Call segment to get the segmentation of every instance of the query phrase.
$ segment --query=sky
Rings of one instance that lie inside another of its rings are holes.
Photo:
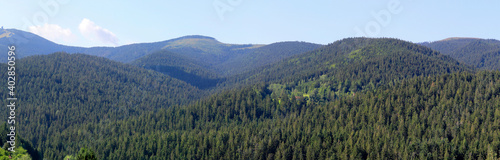
[[[284,41],[303,41],[321,44],[326,44],[350,37],[390,37],[415,42],[435,41],[451,37],[470,37],[490,39],[500,39],[500,23],[499,19],[500,11],[500,1],[428,0],[379,0],[375,1],[361,0],[318,0],[314,1],[294,0],[189,0],[138,1],[108,0],[103,1],[89,0],[84,1],[70,0],[35,0],[31,1],[7,0],[0,0],[0,25],[7,29],[17,29],[34,33],[59,44],[87,47],[98,46],[118,46],[135,43],[154,42],[167,40],[188,35],[201,35],[213,37],[223,43],[238,44],[267,44]]]

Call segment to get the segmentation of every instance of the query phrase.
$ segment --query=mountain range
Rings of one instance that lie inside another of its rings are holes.
[[[211,37],[199,36],[188,36],[160,42],[134,44],[117,47],[99,47],[87,48],[59,45],[27,32],[11,29],[12,35],[0,39],[0,47],[15,44],[20,59],[16,60],[17,85],[16,92],[22,106],[18,110],[16,129],[28,153],[35,159],[70,159],[88,148],[100,159],[391,159],[474,159],[499,158],[500,87],[498,63],[490,59],[498,58],[496,40],[454,38],[428,43],[416,43],[390,38],[347,38],[325,45],[302,42],[281,42],[265,45],[239,45],[222,43]],[[3,101],[9,96],[6,89],[0,91]],[[0,112],[7,113],[7,107],[1,107]],[[6,84],[8,79],[0,79],[0,83]],[[0,67],[8,68],[8,64],[0,64]],[[0,74],[6,75],[7,70],[1,70]]]
[[[421,43],[421,44],[435,50],[439,51],[443,54],[448,55],[454,58],[467,64],[481,69],[496,70],[500,70],[500,41],[492,39],[465,38],[464,38],[450,38],[435,42]]]

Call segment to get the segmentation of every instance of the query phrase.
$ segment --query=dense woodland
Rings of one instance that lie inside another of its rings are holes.
[[[35,56],[22,59],[17,62],[17,86],[16,90],[20,105],[16,110],[18,114],[16,125],[21,127],[17,130],[23,137],[31,142],[35,148],[42,152],[44,157],[53,157],[64,156],[56,150],[46,150],[46,148],[59,148],[58,150],[78,151],[80,144],[91,141],[92,131],[83,129],[82,125],[93,123],[107,123],[128,118],[144,112],[150,112],[162,106],[181,105],[200,98],[204,93],[186,83],[152,71],[112,61],[102,58],[80,54],[55,53],[47,56]],[[64,144],[55,143],[60,134],[68,132],[77,135],[78,139],[73,139]],[[1,94],[6,100],[7,90],[2,90]],[[7,107],[3,107],[1,112],[8,113]],[[8,68],[3,63],[1,67]],[[2,79],[5,85],[7,79]]]
[[[386,90],[361,92],[355,95],[324,103],[311,100],[290,98],[283,94],[274,94],[267,85],[260,85],[217,95],[195,104],[183,107],[172,107],[156,113],[147,114],[110,125],[101,133],[107,142],[95,146],[96,150],[102,150],[101,157],[109,159],[189,159],[349,159],[410,159],[414,158],[429,159],[476,159],[499,158],[500,142],[499,120],[500,116],[500,72],[482,72],[475,74],[463,72],[439,76],[423,77],[404,80]],[[99,128],[97,124],[88,124],[94,128]]]
[[[424,43],[421,45],[427,46],[431,48],[441,52],[467,64],[481,69],[492,70],[500,70],[500,41],[491,39],[482,39],[460,38],[453,39],[449,39],[430,43]]]
[[[347,38],[322,47],[302,42],[278,43],[236,53],[241,55],[227,59],[218,66],[208,63],[195,63],[201,61],[188,55],[192,50],[181,53],[165,50],[150,54],[128,64],[88,55],[60,53],[23,58],[17,62],[18,82],[16,90],[19,100],[17,132],[23,148],[33,159],[78,159],[84,157],[92,159],[417,159],[500,159],[500,71],[481,71],[427,47],[396,39]],[[206,38],[201,42],[206,46],[196,49],[213,52],[226,49]],[[249,68],[234,71],[236,63],[247,67],[251,64]],[[6,90],[0,90],[0,95],[6,98]],[[262,54],[249,60],[249,55]],[[218,55],[215,59],[222,58],[231,56]],[[284,55],[271,56],[273,52]],[[5,106],[0,112],[7,113]],[[181,46],[176,43],[169,43],[174,46]],[[5,85],[7,79],[0,79]]]

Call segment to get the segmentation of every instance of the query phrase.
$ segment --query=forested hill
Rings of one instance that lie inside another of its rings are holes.
[[[397,39],[347,38],[325,46],[318,46],[301,42],[286,42],[250,49],[237,54],[240,59],[248,54],[263,55],[258,58],[240,62],[255,63],[266,56],[283,53],[264,63],[254,65],[255,69],[233,76],[224,77],[214,65],[192,57],[184,52],[160,51],[144,57],[130,65],[99,57],[80,54],[55,53],[48,55],[27,57],[16,61],[18,77],[16,92],[21,106],[17,109],[18,132],[30,145],[46,159],[59,159],[76,154],[82,148],[87,147],[94,151],[99,159],[218,159],[358,159],[362,158],[379,159],[441,159],[447,157],[471,159],[495,155],[495,149],[500,147],[496,125],[500,91],[499,72],[480,72],[436,51],[426,47]],[[225,62],[231,62],[230,54],[220,53],[216,57]],[[182,39],[181,48],[192,42],[192,38],[205,38],[196,36]],[[206,38],[196,43],[214,42]],[[0,94],[5,98],[7,90],[1,90]],[[208,81],[197,80],[214,80],[215,86]],[[0,112],[8,112],[4,106]],[[209,55],[206,51],[198,55]],[[216,89],[207,91],[204,87]],[[7,79],[0,80],[5,84]]]
[[[70,151],[77,151],[82,144],[96,143],[92,138],[96,132],[83,127],[90,124],[108,123],[138,115],[144,112],[153,112],[161,108],[166,108],[176,105],[185,105],[203,96],[204,92],[186,83],[162,74],[137,67],[116,62],[103,58],[79,54],[55,53],[48,55],[27,57],[16,61],[17,84],[15,89],[21,106],[17,110],[17,126],[19,135],[32,143],[37,150],[42,151],[44,157],[52,157],[48,159],[62,159],[63,153]],[[4,102],[8,89],[2,89],[0,93]],[[62,142],[60,138],[62,134],[68,135],[69,141]],[[8,114],[7,108],[3,106],[0,111]],[[0,119],[7,119],[6,114],[1,114]],[[1,64],[0,67],[7,68],[7,64]],[[0,79],[5,85],[7,79]],[[0,73],[6,75],[6,69]]]
[[[192,58],[188,56],[172,52],[166,50],[162,50],[157,52],[147,55],[130,63],[130,64],[159,72],[183,81],[199,88],[200,89],[206,89],[214,87],[222,80],[221,76],[215,70],[211,69],[211,66],[203,61],[196,58]]]
[[[122,62],[131,62],[141,57],[163,49],[171,51],[184,51],[184,53],[193,53],[190,56],[201,54],[210,54],[217,55],[227,53],[233,50],[244,50],[257,48],[263,45],[246,44],[248,45],[228,44],[222,43],[213,38],[204,36],[186,36],[163,41],[147,43],[139,43],[113,47],[80,47],[57,44],[35,34],[15,29],[5,29],[12,34],[10,37],[2,38],[0,40],[0,47],[5,47],[9,45],[17,45],[17,58],[21,58],[33,55],[45,55],[57,52],[78,53],[82,53],[101,57],[105,57],[112,60]],[[6,61],[0,58],[0,62],[4,62]]]
[[[280,61],[291,56],[303,53],[321,47],[321,45],[303,42],[281,42],[254,48],[233,48],[221,47],[222,43],[218,42],[213,39],[207,38],[196,40],[191,39],[196,37],[191,36],[177,41],[181,41],[176,43],[168,48],[142,57],[130,63],[129,64],[160,72],[181,80],[186,82],[201,89],[214,89],[218,83],[223,82],[228,75],[240,74],[247,71]],[[201,47],[196,45],[202,43]],[[168,50],[174,50],[174,52]]]
[[[147,56],[142,57],[130,63],[141,67],[141,65],[154,70],[155,67],[149,67],[147,66],[171,67],[184,72],[191,73],[193,70],[200,70],[196,67],[202,67],[209,72],[215,73],[219,77],[229,76],[239,74],[266,65],[274,63],[289,57],[295,55],[310,51],[321,47],[321,45],[304,42],[281,42],[268,45],[234,45],[224,44],[210,38],[203,38],[193,39],[189,36],[188,38],[180,39],[167,46],[162,50]],[[179,63],[195,63],[192,69]],[[196,75],[203,77],[205,73],[201,73],[198,71]],[[160,72],[166,71],[161,68]]]
[[[474,71],[470,67],[462,65],[456,60],[425,47],[401,40],[385,38],[381,39],[361,38],[350,38],[341,40],[320,48],[316,50],[294,56],[277,63],[260,68],[244,74],[228,78],[227,85],[236,84],[254,84],[262,82],[269,83],[277,83],[281,85],[296,86],[302,86],[301,92],[308,91],[303,87],[321,86],[325,89],[333,91],[339,91],[340,94],[355,92],[369,88],[374,89],[385,84],[407,78],[419,76],[425,76],[464,71]]]
[[[429,47],[433,49],[441,52],[467,64],[481,69],[494,70],[500,70],[500,41],[491,39],[462,38],[452,38],[443,40],[429,43],[422,43],[422,45]]]
[[[500,118],[500,72],[482,72],[475,74],[463,72],[457,73],[405,79],[384,90],[360,92],[355,95],[322,104],[311,102],[301,98],[285,97],[272,91],[272,85],[258,85],[213,96],[209,99],[184,107],[175,107],[108,124],[89,124],[88,128],[102,128],[98,134],[103,138],[101,143],[95,143],[93,147],[101,159],[161,159],[167,157],[171,159],[368,159],[499,159],[500,141],[499,122]]]

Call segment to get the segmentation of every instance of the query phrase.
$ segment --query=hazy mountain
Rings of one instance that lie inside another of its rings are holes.
[[[91,48],[67,46],[54,43],[39,36],[31,33],[13,29],[6,29],[13,34],[9,37],[0,38],[0,47],[5,47],[14,44],[17,46],[18,57],[20,58],[32,55],[44,55],[56,52],[79,53],[83,53],[85,54],[108,58],[115,61],[124,62],[130,62],[145,55],[164,49],[175,51],[182,51],[188,56],[197,56],[201,54],[216,55],[227,54],[232,51],[237,50],[244,50],[250,48],[256,48],[262,45],[236,45],[226,44],[219,42],[213,38],[202,36],[187,36],[164,41],[158,42],[133,44],[116,47],[91,47]]]
[[[423,45],[431,48],[435,50],[439,51],[444,54],[452,57],[467,64],[478,68],[492,70],[500,70],[500,41],[492,39],[463,38],[449,38],[444,40],[434,42],[420,43]]]
[[[295,55],[307,52],[321,47],[322,45],[304,42],[279,42],[252,49],[248,49],[247,53],[243,54],[237,54],[236,56],[218,64],[214,66],[225,73],[223,75],[233,75],[242,73],[259,67],[277,62],[289,57]]]
[[[0,47],[7,47],[7,45],[15,44],[18,58],[21,58],[33,55],[44,55],[56,52],[80,53],[102,57],[121,62],[132,62],[138,64],[134,61],[146,55],[164,50],[180,55],[192,61],[187,63],[196,63],[221,76],[237,74],[246,71],[268,64],[273,63],[289,56],[309,51],[320,47],[321,45],[303,42],[283,42],[266,45],[256,45],[250,44],[244,45],[228,44],[217,41],[215,38],[195,35],[191,36],[187,36],[159,42],[131,44],[117,47],[94,47],[88,48],[67,46],[54,43],[39,36],[31,33],[13,29],[5,30],[13,33],[8,36],[0,39]],[[162,65],[169,66],[173,65],[167,63]],[[147,58],[155,58],[153,57],[144,57]]]
[[[43,157],[49,159],[61,159],[85,147],[91,148],[99,159],[165,159],[272,159],[361,159],[365,158],[396,159],[420,158],[425,159],[452,157],[459,159],[471,159],[495,155],[491,148],[498,148],[500,140],[495,130],[499,113],[494,107],[500,100],[499,72],[480,72],[448,56],[424,46],[397,39],[385,38],[347,38],[324,46],[302,42],[283,42],[266,45],[235,45],[222,43],[211,37],[197,36],[188,36],[161,42],[128,45],[119,47],[105,47],[85,48],[62,46],[32,35],[31,39],[22,43],[16,42],[20,56],[30,56],[17,60],[16,67],[17,82],[15,90],[22,105],[16,111],[18,134],[31,143],[25,147],[40,152]],[[495,49],[496,41],[449,39],[458,42],[449,47],[450,53],[488,52]],[[38,51],[73,50],[86,54],[55,53],[46,55],[36,55]],[[0,95],[5,103],[8,89],[0,90]],[[14,36],[9,34],[2,43],[8,45]],[[2,107],[0,112],[8,113],[8,108]],[[463,46],[462,50],[451,49],[457,46]],[[7,64],[0,64],[0,67],[8,68]],[[0,79],[4,85],[8,79]],[[482,134],[487,140],[481,139]],[[0,74],[6,74],[4,69]]]
[[[21,58],[33,55],[45,55],[50,54],[56,52],[79,53],[84,53],[89,55],[93,55],[97,56],[104,57],[117,61],[130,61],[153,51],[160,50],[162,46],[161,42],[155,43],[134,44],[117,47],[95,47],[89,48],[68,46],[57,44],[39,36],[31,33],[14,29],[8,29],[6,30],[14,34],[10,37],[0,38],[0,47],[5,47],[5,49],[7,45],[15,45],[17,53],[18,58]]]

